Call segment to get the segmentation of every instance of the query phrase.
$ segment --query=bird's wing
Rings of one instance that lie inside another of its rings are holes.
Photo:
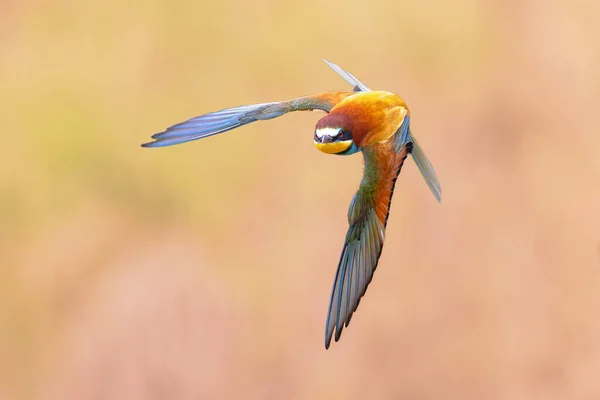
[[[347,97],[356,94],[352,92],[328,92],[319,94],[301,97],[293,100],[241,106],[227,109],[202,115],[172,126],[165,131],[151,136],[155,140],[141,145],[145,147],[163,147],[187,142],[207,137],[231,130],[258,120],[266,120],[278,117],[291,111],[321,110],[328,112],[338,103]]]
[[[402,144],[410,140],[413,144],[412,157],[431,191],[438,202],[441,202],[441,197],[442,193],[441,186],[434,169],[427,157],[424,151],[410,131],[409,129],[402,137]],[[324,61],[345,80],[354,87],[354,91],[369,91],[372,90],[354,76],[354,75],[335,64],[325,59]]]
[[[349,324],[352,316],[373,277],[382,250],[389,211],[396,180],[405,159],[412,150],[412,142],[407,142],[396,152],[395,142],[391,140],[385,143],[363,148],[365,163],[364,175],[358,191],[353,199],[348,212],[349,227],[341,254],[332,290],[325,331],[325,347],[328,348],[335,329],[335,341],[339,340],[343,328]],[[403,123],[404,129],[408,129],[408,125]]]

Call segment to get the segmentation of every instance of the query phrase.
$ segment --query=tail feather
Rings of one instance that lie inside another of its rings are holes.
[[[345,80],[353,86],[355,92],[362,91],[371,91],[371,89],[359,80],[353,75],[349,72],[344,70],[337,65],[325,59],[323,60],[336,72]]]
[[[441,203],[442,189],[434,169],[421,147],[418,143],[413,135],[409,131],[409,139],[413,144],[413,149],[411,154],[418,168],[426,182],[429,188],[435,197],[437,201]]]

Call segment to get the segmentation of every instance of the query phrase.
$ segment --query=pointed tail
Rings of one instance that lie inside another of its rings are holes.
[[[434,169],[415,137],[409,131],[409,141],[413,142],[413,147],[411,155],[428,186],[438,202],[441,203],[442,189]]]

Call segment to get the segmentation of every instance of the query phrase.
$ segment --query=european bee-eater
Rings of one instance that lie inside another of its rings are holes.
[[[328,349],[335,329],[335,342],[339,340],[344,326],[348,326],[353,314],[372,279],[382,251],[390,205],[397,177],[407,156],[411,154],[416,164],[436,199],[441,201],[441,188],[433,168],[410,130],[410,112],[404,101],[397,95],[386,91],[372,91],[350,73],[325,60],[329,66],[355,88],[353,92],[329,92],[306,96],[286,101],[265,103],[235,107],[202,115],[172,126],[165,131],[152,136],[155,141],[143,144],[142,147],[158,147],[174,145],[222,133],[258,120],[268,120],[292,111],[321,110],[329,113],[317,122],[314,134],[314,145],[321,151],[329,154],[346,155],[362,152],[364,159],[364,174],[358,190],[351,202],[348,212],[349,225],[333,284],[325,330],[325,347]]]

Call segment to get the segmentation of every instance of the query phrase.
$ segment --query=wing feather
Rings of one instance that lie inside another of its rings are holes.
[[[325,330],[325,347],[329,348],[333,336],[338,341],[344,327],[348,326],[353,314],[373,277],[383,246],[385,235],[385,230],[396,179],[406,158],[412,149],[412,143],[408,143],[401,148],[400,152],[396,152],[392,140],[386,143],[363,149],[365,160],[365,173],[360,186],[351,203],[348,214],[349,227],[334,280]]]
[[[151,135],[154,141],[142,144],[143,147],[163,147],[187,142],[219,134],[259,120],[265,120],[272,119],[293,111],[320,110],[328,112],[339,102],[349,96],[357,94],[353,92],[327,92],[298,98],[287,101],[255,104],[230,108],[198,116],[172,126],[162,132]]]

